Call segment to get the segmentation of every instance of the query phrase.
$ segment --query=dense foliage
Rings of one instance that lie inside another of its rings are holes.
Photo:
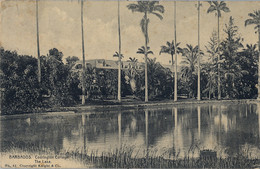
[[[37,79],[37,59],[31,56],[18,54],[14,51],[9,51],[2,48],[0,50],[1,61],[0,66],[1,69],[2,113],[7,114],[29,112],[36,112],[42,108],[60,106],[68,106],[80,103],[82,92],[82,69],[75,69],[75,65],[80,59],[75,56],[70,56],[64,59],[62,52],[55,48],[49,50],[48,55],[40,57],[41,65],[41,82],[39,83]],[[234,24],[234,20],[231,16],[229,21],[225,26],[223,39],[218,46],[217,39],[217,33],[213,32],[212,36],[206,46],[206,52],[200,51],[200,56],[203,56],[204,60],[201,66],[201,86],[203,99],[217,99],[218,90],[218,64],[220,64],[221,96],[225,99],[234,99],[257,98],[257,72],[258,54],[256,44],[248,44],[243,47],[243,39],[239,34],[239,28]],[[86,98],[89,100],[113,100],[117,99],[118,69],[99,69],[88,65],[85,71],[86,81]],[[188,98],[195,98],[197,95],[197,66],[198,46],[194,46],[187,44],[183,49],[178,42],[179,57],[181,56],[182,60],[178,74],[178,95]],[[173,98],[174,92],[174,73],[168,68],[166,68],[156,61],[156,57],[147,59],[149,100],[168,99]],[[144,100],[145,94],[145,69],[137,69],[137,59],[130,58],[129,63],[131,64],[130,68],[122,70],[121,87],[122,85],[121,96],[132,95],[137,98]],[[163,45],[161,53],[169,53]],[[172,67],[174,62],[173,57],[174,51],[171,55]],[[144,53],[144,47],[139,49],[139,53]],[[168,42],[169,50],[174,46]],[[218,60],[218,53],[220,56]]]

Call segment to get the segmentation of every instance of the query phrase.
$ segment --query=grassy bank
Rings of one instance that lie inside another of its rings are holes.
[[[66,112],[73,112],[78,113],[76,112],[93,111],[111,111],[120,109],[121,110],[125,110],[139,108],[148,108],[152,107],[154,108],[164,106],[179,106],[189,104],[229,104],[248,103],[246,104],[253,103],[258,103],[259,101],[255,99],[248,99],[226,100],[201,100],[199,101],[195,99],[187,99],[177,100],[179,101],[175,102],[172,100],[167,99],[165,100],[155,101],[151,101],[147,102],[135,100],[126,100],[121,102],[115,101],[117,100],[112,100],[94,101],[88,102],[84,105],[79,104],[67,107],[59,107],[41,108],[35,109],[30,112],[20,112],[12,114],[7,114],[9,115],[20,114],[41,113],[45,113]]]
[[[89,152],[88,150],[78,149],[71,151],[70,150],[59,152],[54,153],[54,151],[46,148],[30,147],[18,148],[14,148],[10,151],[3,151],[7,153],[15,154],[23,152],[34,154],[49,155],[53,154],[67,157],[64,159],[76,161],[83,164],[85,167],[96,168],[255,168],[260,167],[260,160],[258,159],[252,158],[247,155],[243,154],[242,152],[232,157],[222,158],[217,158],[217,156],[201,156],[197,158],[187,156],[183,158],[179,158],[173,155],[168,152],[162,153],[165,155],[157,155],[151,151],[144,151],[144,155],[141,157],[135,152],[133,147],[128,148],[126,147],[122,147],[109,152],[103,152],[93,151]],[[211,150],[209,152],[215,152],[217,151]],[[199,152],[202,154],[202,151]]]
[[[118,110],[118,108],[122,110],[129,109],[155,107],[153,108],[164,106],[178,106],[190,104],[229,104],[248,103],[246,104],[253,103],[257,103],[258,101],[253,99],[227,100],[200,100],[200,101],[193,99],[185,99],[181,100],[177,100],[179,101],[175,102],[172,100],[151,101],[150,101],[146,103],[146,102],[141,101],[123,101],[119,103],[118,101],[106,101],[95,103],[97,102],[90,102],[85,104],[87,105],[77,105],[69,107],[55,107],[45,110],[50,112],[65,111],[83,112],[86,111],[102,111],[107,110],[105,111],[112,110]]]
[[[93,164],[97,168],[254,168],[260,166],[260,159],[251,159],[241,154],[239,154],[234,157],[223,158],[209,157],[202,157],[196,158],[190,157],[178,158],[174,158],[169,159],[164,156],[160,155],[154,155],[147,153],[146,157],[140,158],[133,154],[133,150],[120,149],[113,152],[108,153],[104,153],[103,152],[101,156],[97,156],[94,152],[88,153],[82,153],[72,152],[73,156],[82,161],[86,164]],[[67,153],[70,154],[72,153]]]

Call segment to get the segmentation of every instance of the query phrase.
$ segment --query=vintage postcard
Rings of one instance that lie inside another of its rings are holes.
[[[182,1],[162,0],[158,1],[112,0],[0,0],[0,151],[0,168],[260,168],[260,5],[260,1]]]

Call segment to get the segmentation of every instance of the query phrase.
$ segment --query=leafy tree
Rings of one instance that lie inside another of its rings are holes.
[[[238,53],[239,57],[239,62],[242,70],[247,70],[248,72],[247,74],[243,74],[243,76],[244,77],[240,78],[240,83],[243,85],[239,85],[237,91],[238,89],[238,98],[256,98],[257,96],[257,90],[256,86],[258,78],[258,72],[257,74],[258,64],[258,58],[257,45],[252,45],[247,44],[245,49],[244,47],[242,51]]]
[[[203,91],[203,93],[208,92],[209,92],[209,98],[210,100],[212,93],[214,97],[217,90],[217,82],[218,64],[218,45],[217,32],[213,31],[212,36],[211,36],[207,46],[205,46],[209,57],[207,62],[206,63],[202,65],[202,74],[205,76],[207,76],[207,82],[206,87]]]
[[[156,61],[156,58],[152,58],[154,59],[148,59],[148,76],[151,82],[151,83],[149,86],[150,99],[151,98],[161,98],[170,97],[172,91],[171,88],[171,73],[169,69],[165,69],[160,63]]]
[[[71,68],[74,66],[77,61],[79,61],[79,58],[76,56],[70,56],[66,58],[66,64]]]
[[[211,99],[211,96],[213,93],[213,97],[216,98],[215,93],[216,95],[217,87],[217,68],[216,64],[212,64],[211,62],[207,62],[203,64],[202,65],[202,79],[205,79],[201,81],[204,82],[202,93],[208,93],[208,98]]]
[[[239,60],[240,59],[238,53],[239,49],[243,47],[242,42],[241,44],[241,39],[238,35],[238,27],[234,25],[234,19],[230,16],[229,23],[225,25],[225,27],[224,32],[225,32],[227,36],[223,41],[221,44],[220,48],[221,52],[221,55],[223,59],[222,65],[223,79],[223,84],[225,84],[225,88],[223,88],[224,93],[226,96],[228,98],[237,96],[239,91],[237,89],[236,85],[242,85],[237,82],[244,76],[242,75],[248,73],[248,71],[242,69]]]
[[[145,39],[145,45],[143,50],[145,57],[145,102],[148,102],[148,83],[147,64],[148,50],[149,52],[148,45],[149,41],[148,30],[148,24],[150,21],[148,17],[148,14],[152,14],[156,16],[160,19],[162,20],[163,18],[161,14],[164,13],[164,8],[162,5],[158,5],[159,3],[159,1],[138,1],[137,3],[131,4],[130,4],[126,7],[133,12],[137,12],[144,13],[144,15],[140,23],[141,29],[144,35]]]
[[[15,52],[13,52],[0,48],[0,61],[1,59],[0,67],[2,72],[1,77],[0,85],[4,90],[2,98],[2,113],[5,114],[19,113],[28,112],[33,112],[37,110],[41,105],[42,100],[40,86],[37,77],[37,60],[31,56],[25,55],[19,55]]]
[[[256,32],[258,32],[258,56],[259,54],[258,59],[258,73],[260,72],[260,58],[259,60],[260,56],[260,10],[257,10],[253,12],[248,14],[250,18],[245,21],[245,26],[252,25],[257,25],[255,26]],[[260,98],[260,77],[258,74],[258,95],[257,99],[259,100]]]
[[[58,50],[58,49],[54,48],[49,50],[49,52],[46,57],[42,56],[43,76],[44,74],[42,85],[43,91],[44,89],[46,93],[49,97],[48,102],[49,105],[58,106],[67,106],[72,104],[75,103],[71,95],[70,94],[70,90],[69,86],[70,86],[68,77],[70,76],[70,70],[62,61],[63,53]]]
[[[221,11],[226,12],[230,12],[230,9],[229,9],[224,1],[219,1],[221,2],[215,1],[211,1],[209,2],[210,6],[207,11],[207,13],[212,13],[214,12],[217,17],[218,27],[217,31],[218,43],[218,49],[220,44],[219,27],[219,20],[221,16]],[[218,99],[221,99],[221,93],[220,76],[220,64],[218,64]],[[218,54],[218,62],[221,58],[220,57],[220,54]]]

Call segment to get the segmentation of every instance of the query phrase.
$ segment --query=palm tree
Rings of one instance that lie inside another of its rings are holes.
[[[119,52],[116,51],[113,55],[113,57],[119,57],[121,54],[121,58],[123,58],[125,56],[121,53],[120,55]]]
[[[171,43],[167,41],[166,44],[166,46],[161,46],[161,49],[159,54],[164,53],[170,54],[171,55],[172,71],[173,73],[174,71],[174,64],[173,57],[175,53],[175,47],[177,48],[176,52],[179,53],[180,53],[182,49],[179,47],[177,47],[181,44],[179,43],[176,44],[176,46],[173,40]],[[175,61],[175,65],[177,66],[177,61]],[[177,76],[176,74],[178,73],[176,71],[175,76]],[[176,88],[177,90],[177,85]]]
[[[201,100],[201,96],[200,95],[201,93],[200,88],[201,90],[200,85],[200,55],[198,55],[198,81],[197,96],[197,100]],[[200,51],[200,6],[202,5],[199,0],[197,5],[198,15],[198,51]]]
[[[137,70],[137,65],[138,59],[130,57],[129,56],[129,60],[128,60],[131,64],[130,70],[129,68],[126,72],[126,76],[128,77],[129,84],[130,84],[133,95],[135,96],[136,92],[136,77],[138,73]]]
[[[119,1],[121,0],[118,0],[118,32],[119,42],[119,46],[118,61],[118,101],[121,102],[121,57],[122,59],[121,52],[121,37],[120,22],[120,3]]]
[[[143,32],[145,39],[144,56],[145,54],[145,102],[148,102],[148,82],[147,67],[147,63],[148,47],[147,47],[149,42],[148,29],[148,25],[149,21],[148,14],[152,14],[156,16],[160,19],[162,20],[163,18],[161,14],[164,13],[164,7],[161,5],[157,5],[160,3],[157,1],[138,1],[137,3],[131,4],[130,4],[126,7],[133,12],[137,12],[144,13],[144,15],[142,19],[140,24],[142,32]]]
[[[85,65],[86,67],[85,62],[85,57],[84,42],[84,27],[83,23],[84,21],[83,14],[84,10],[83,12],[83,7],[84,3],[83,5],[84,0],[81,0],[81,24],[82,40],[82,53],[83,63],[82,70],[83,68],[82,73],[82,105],[86,104],[85,103],[85,91],[86,87],[85,80],[85,72],[86,68]]]
[[[225,2],[223,1],[217,2],[219,1],[211,1],[209,2],[210,6],[207,11],[207,13],[210,13],[215,12],[216,17],[217,15],[218,29],[218,49],[220,44],[219,29],[219,20],[221,16],[221,11],[226,12],[230,12],[230,9],[227,7]],[[221,99],[221,94],[220,77],[220,64],[218,63],[218,99]],[[218,51],[218,61],[220,60],[220,54]]]
[[[38,15],[38,0],[36,0],[36,25],[37,39],[37,49],[38,63],[38,81],[40,84],[41,80],[41,71],[40,56],[40,52],[39,37],[39,30]]]
[[[192,45],[186,44],[187,47],[182,49],[182,54],[184,57],[182,62],[181,63],[185,65],[182,69],[182,76],[185,77],[189,84],[190,92],[190,96],[193,96],[194,92],[193,94],[192,86],[195,86],[192,84],[194,81],[194,74],[196,69],[196,65],[198,61],[198,56],[204,54],[200,51],[199,53],[198,46],[193,47]]]
[[[176,22],[177,8],[176,1],[174,1],[174,31],[175,45],[175,49],[177,49],[177,43],[176,45],[177,41],[177,33],[176,26]],[[174,90],[174,101],[177,101],[177,51],[175,54],[175,63],[176,61],[175,68],[175,74],[174,87],[175,85]]]
[[[258,95],[257,100],[260,100],[260,74],[259,76],[260,68],[260,10],[256,11],[253,12],[255,13],[251,13],[247,14],[252,18],[246,20],[245,22],[245,26],[250,25],[256,25],[255,28],[256,30],[257,28],[258,34],[258,56],[259,54],[258,59]]]
[[[146,59],[145,58],[146,62],[145,71],[145,78],[149,79],[146,77],[146,75],[148,75],[147,71],[148,71],[147,67],[147,63],[148,59],[147,58],[149,54],[153,54],[153,52],[151,51],[149,46],[145,47],[143,46],[140,48],[138,48],[137,53],[140,54],[144,54]],[[146,94],[146,89],[147,91],[147,96],[148,94],[148,86],[145,82],[145,94]],[[147,103],[148,99],[148,95],[146,99],[146,95],[145,96],[145,100]],[[148,81],[144,81],[146,82]]]
[[[137,53],[140,54],[145,54],[146,53],[148,57],[148,54],[153,54],[153,52],[151,51],[149,46],[145,47],[143,45],[140,49],[139,47]],[[147,50],[146,51],[146,49],[147,49]]]

